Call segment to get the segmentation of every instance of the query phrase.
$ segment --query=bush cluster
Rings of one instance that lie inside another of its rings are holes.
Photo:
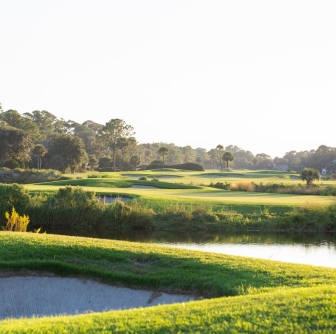
[[[229,190],[231,185],[231,184],[225,181],[225,183],[221,182],[213,183],[212,181],[209,186],[215,188],[226,190]]]
[[[62,173],[61,172],[57,170],[47,169],[40,170],[36,169],[30,169],[26,170],[20,169],[15,169],[15,173],[14,182],[23,184],[34,183],[53,181],[61,179],[62,175]]]

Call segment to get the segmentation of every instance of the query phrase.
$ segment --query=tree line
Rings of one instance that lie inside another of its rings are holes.
[[[229,167],[239,169],[261,169],[284,168],[301,172],[304,168],[314,168],[320,171],[324,168],[330,172],[336,171],[336,148],[321,145],[315,150],[297,152],[293,151],[288,152],[282,157],[272,159],[270,155],[263,153],[256,154],[233,145],[226,146],[219,144],[209,150],[200,147],[195,149],[190,146],[177,146],[172,143],[137,143],[134,128],[121,119],[115,118],[101,125],[89,119],[81,124],[75,121],[59,118],[45,110],[21,114],[15,110],[2,111],[0,107],[0,166],[11,168],[34,168],[55,169],[63,172],[91,170],[135,170],[140,164],[145,165],[155,164],[174,165],[185,163],[198,163],[207,168],[222,170]]]

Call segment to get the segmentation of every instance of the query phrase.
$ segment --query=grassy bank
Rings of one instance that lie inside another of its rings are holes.
[[[42,274],[47,272],[63,276],[76,276],[97,279],[106,283],[138,288],[157,289],[161,291],[191,293],[204,298],[230,296],[225,298],[207,299],[180,305],[162,306],[136,310],[110,312],[77,316],[31,319],[7,320],[0,322],[0,332],[12,333],[79,332],[98,333],[118,332],[125,333],[165,333],[188,332],[192,333],[264,331],[273,332],[333,332],[336,318],[336,269],[309,266],[191,251],[145,244],[108,240],[23,233],[0,232],[0,265],[2,276],[7,273],[34,271]]]

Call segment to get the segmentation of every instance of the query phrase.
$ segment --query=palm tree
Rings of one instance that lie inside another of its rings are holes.
[[[233,154],[231,152],[227,151],[223,154],[222,159],[224,162],[225,160],[227,164],[227,168],[229,168],[229,162],[233,161],[234,159]]]
[[[158,151],[158,153],[162,156],[163,166],[164,168],[165,162],[165,156],[169,155],[168,154],[169,149],[166,147],[162,146]]]
[[[320,175],[319,171],[313,168],[305,168],[301,173],[301,179],[304,181],[306,181],[306,187],[309,188],[312,184],[314,180],[319,180],[320,176]]]
[[[224,148],[223,145],[219,144],[216,146],[216,150],[218,150],[218,153],[219,163],[221,171],[222,171],[222,165],[221,152]]]

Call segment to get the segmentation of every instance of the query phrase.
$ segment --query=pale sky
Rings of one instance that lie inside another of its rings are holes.
[[[114,118],[121,118],[134,127],[138,143],[164,142],[210,149],[219,145],[236,145],[253,153],[266,153],[272,156],[283,156],[285,152],[315,149],[321,144],[336,147],[336,1],[252,0],[241,1],[123,0],[116,1],[108,0],[0,0],[0,100],[4,110],[14,109],[21,113],[44,109],[61,118],[82,122],[89,119],[102,124]]]

